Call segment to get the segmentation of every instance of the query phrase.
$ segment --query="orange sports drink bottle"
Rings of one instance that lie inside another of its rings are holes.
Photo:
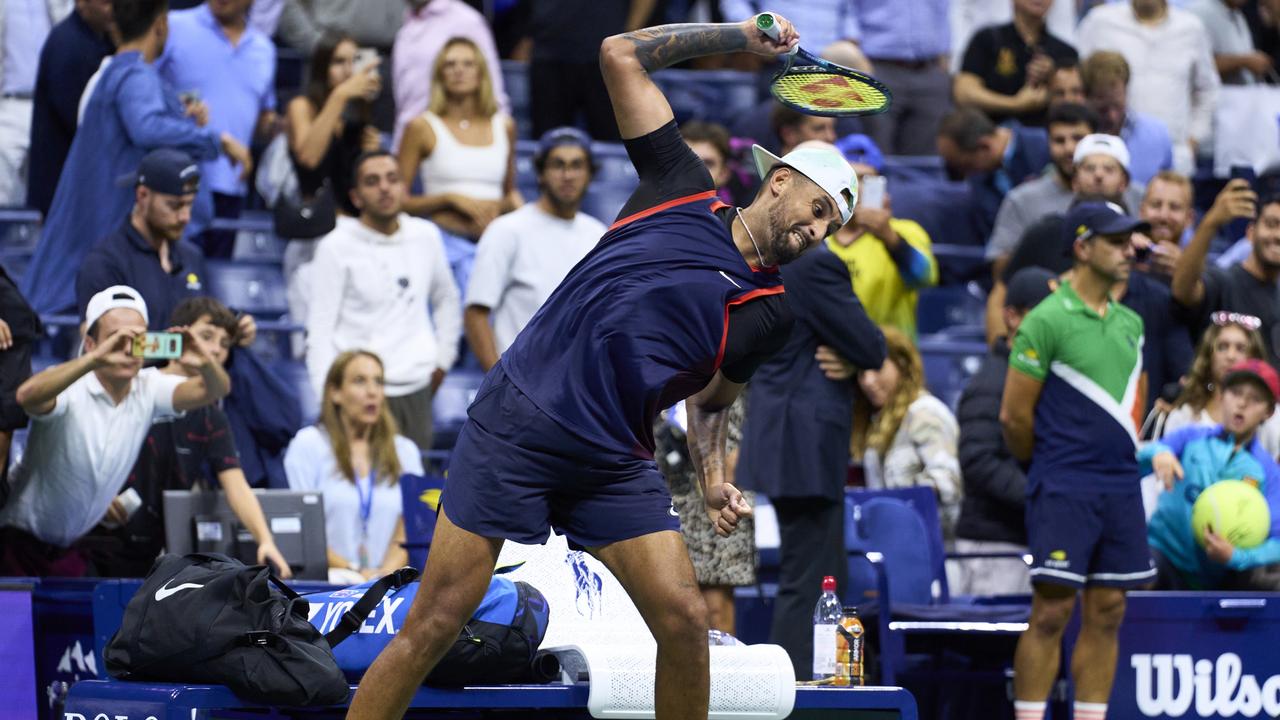
[[[855,606],[845,606],[840,623],[837,627],[836,648],[836,672],[832,684],[840,686],[860,686],[864,684],[864,628]]]

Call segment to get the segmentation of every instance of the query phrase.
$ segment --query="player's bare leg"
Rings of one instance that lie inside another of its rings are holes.
[[[732,634],[736,633],[736,622],[733,587],[725,585],[704,586],[701,591],[708,608],[708,623],[710,628]]]
[[[1075,698],[1077,702],[1094,703],[1107,703],[1110,697],[1118,656],[1118,633],[1126,608],[1125,593],[1123,589],[1104,587],[1087,587],[1084,592],[1082,604],[1082,620],[1080,632],[1073,653],[1071,670],[1075,686]]]
[[[661,720],[691,719],[706,720],[709,702],[709,664],[707,611],[684,541],[678,532],[664,531],[610,544],[592,551],[616,577],[634,602],[657,642],[655,697],[656,719]]]
[[[1034,585],[1032,608],[1028,627],[1019,638],[1015,654],[1014,696],[1016,700],[1036,702],[1044,702],[1048,698],[1059,671],[1062,636],[1073,612],[1077,590],[1071,587],[1046,583]]]
[[[455,641],[461,629],[481,602],[488,587],[503,541],[479,536],[453,525],[443,507],[439,514],[421,585],[404,625],[366,672],[351,704],[347,719],[388,720],[402,717],[418,687]]]

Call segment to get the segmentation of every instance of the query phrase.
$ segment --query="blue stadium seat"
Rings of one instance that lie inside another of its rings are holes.
[[[611,143],[597,142],[592,144],[592,152],[598,167],[593,181],[611,183],[628,183],[634,186],[638,181],[638,174],[623,144],[619,143]]]
[[[845,601],[857,604],[863,616],[873,616],[880,647],[880,684],[897,685],[898,675],[914,667],[919,668],[921,661],[915,651],[908,655],[907,635],[959,635],[1002,637],[1011,642],[1025,627],[1030,603],[952,602],[945,573],[946,558],[933,488],[919,487],[846,492],[846,544],[850,558],[850,585],[845,591]],[[920,669],[936,683],[951,669],[939,651],[941,644],[931,644],[929,664]],[[957,680],[966,682],[966,676],[961,670]]]
[[[29,255],[33,253],[40,236],[42,217],[40,211],[24,208],[0,207],[0,257],[8,255]]]
[[[275,263],[249,263],[233,261],[208,261],[209,287],[213,295],[234,309],[264,318],[278,318],[287,313],[288,307],[285,282],[280,266]]]
[[[531,116],[531,99],[527,63],[510,60],[501,60],[501,67],[505,89],[511,105],[511,113],[517,124],[517,137],[524,138],[530,138],[532,133]]]
[[[478,370],[458,368],[449,373],[433,398],[432,407],[434,429],[433,434],[433,449],[451,449],[457,439],[457,435],[467,418],[467,409],[473,400],[484,378],[484,374]]]
[[[653,78],[665,94],[672,107],[676,120],[682,123],[691,119],[706,120],[728,126],[740,115],[751,111],[761,99],[760,76],[755,73],[731,70],[703,70],[668,69],[653,73]]]
[[[236,260],[269,263],[281,263],[287,242],[274,234],[274,220],[269,212],[246,212],[243,216],[235,220],[215,219],[213,223],[214,227],[238,231],[232,257]]]
[[[637,182],[624,184],[616,183],[594,183],[589,189],[583,203],[583,211],[598,219],[607,226],[614,222],[623,206],[635,190]]]
[[[291,361],[279,361],[271,364],[270,368],[290,385],[294,390],[302,411],[302,417],[304,424],[311,424],[317,421],[319,417],[320,407],[305,364],[301,362]]]
[[[973,282],[962,285],[950,285],[922,289],[919,293],[919,299],[917,309],[917,332],[923,335],[941,332],[958,326],[983,328],[985,324],[985,293]]]
[[[977,372],[987,351],[987,346],[981,337],[956,337],[946,333],[930,335],[920,335],[918,347],[922,357],[927,386],[931,392],[954,410],[957,406],[961,393],[971,377]]]
[[[895,216],[914,220],[923,226],[935,243],[959,245],[981,245],[986,240],[975,236],[969,221],[970,189],[967,183],[950,181],[921,175],[915,176],[891,177],[888,184]]]

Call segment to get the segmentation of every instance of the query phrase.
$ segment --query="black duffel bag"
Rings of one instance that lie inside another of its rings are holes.
[[[122,680],[224,684],[245,700],[273,705],[303,706],[339,704],[346,700],[350,689],[330,649],[357,629],[387,591],[415,579],[418,572],[408,567],[382,579],[351,609],[332,632],[323,636],[308,620],[308,602],[261,566],[249,566],[219,554],[162,555],[126,608],[122,623],[103,653],[108,674]]]

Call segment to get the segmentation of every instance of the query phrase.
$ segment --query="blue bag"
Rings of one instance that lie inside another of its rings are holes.
[[[537,652],[547,628],[549,609],[545,597],[533,586],[498,575],[492,578],[482,602],[453,645],[425,680],[431,685],[458,686],[473,684],[547,682],[558,676],[559,667],[553,655]],[[348,638],[332,649],[339,667],[350,681],[357,683],[377,656],[404,624],[419,588],[419,582],[409,582],[390,590],[364,618],[349,612],[375,583],[370,582],[330,592],[313,593],[305,596],[310,603],[309,620],[322,632],[331,632],[344,623],[356,625]]]

